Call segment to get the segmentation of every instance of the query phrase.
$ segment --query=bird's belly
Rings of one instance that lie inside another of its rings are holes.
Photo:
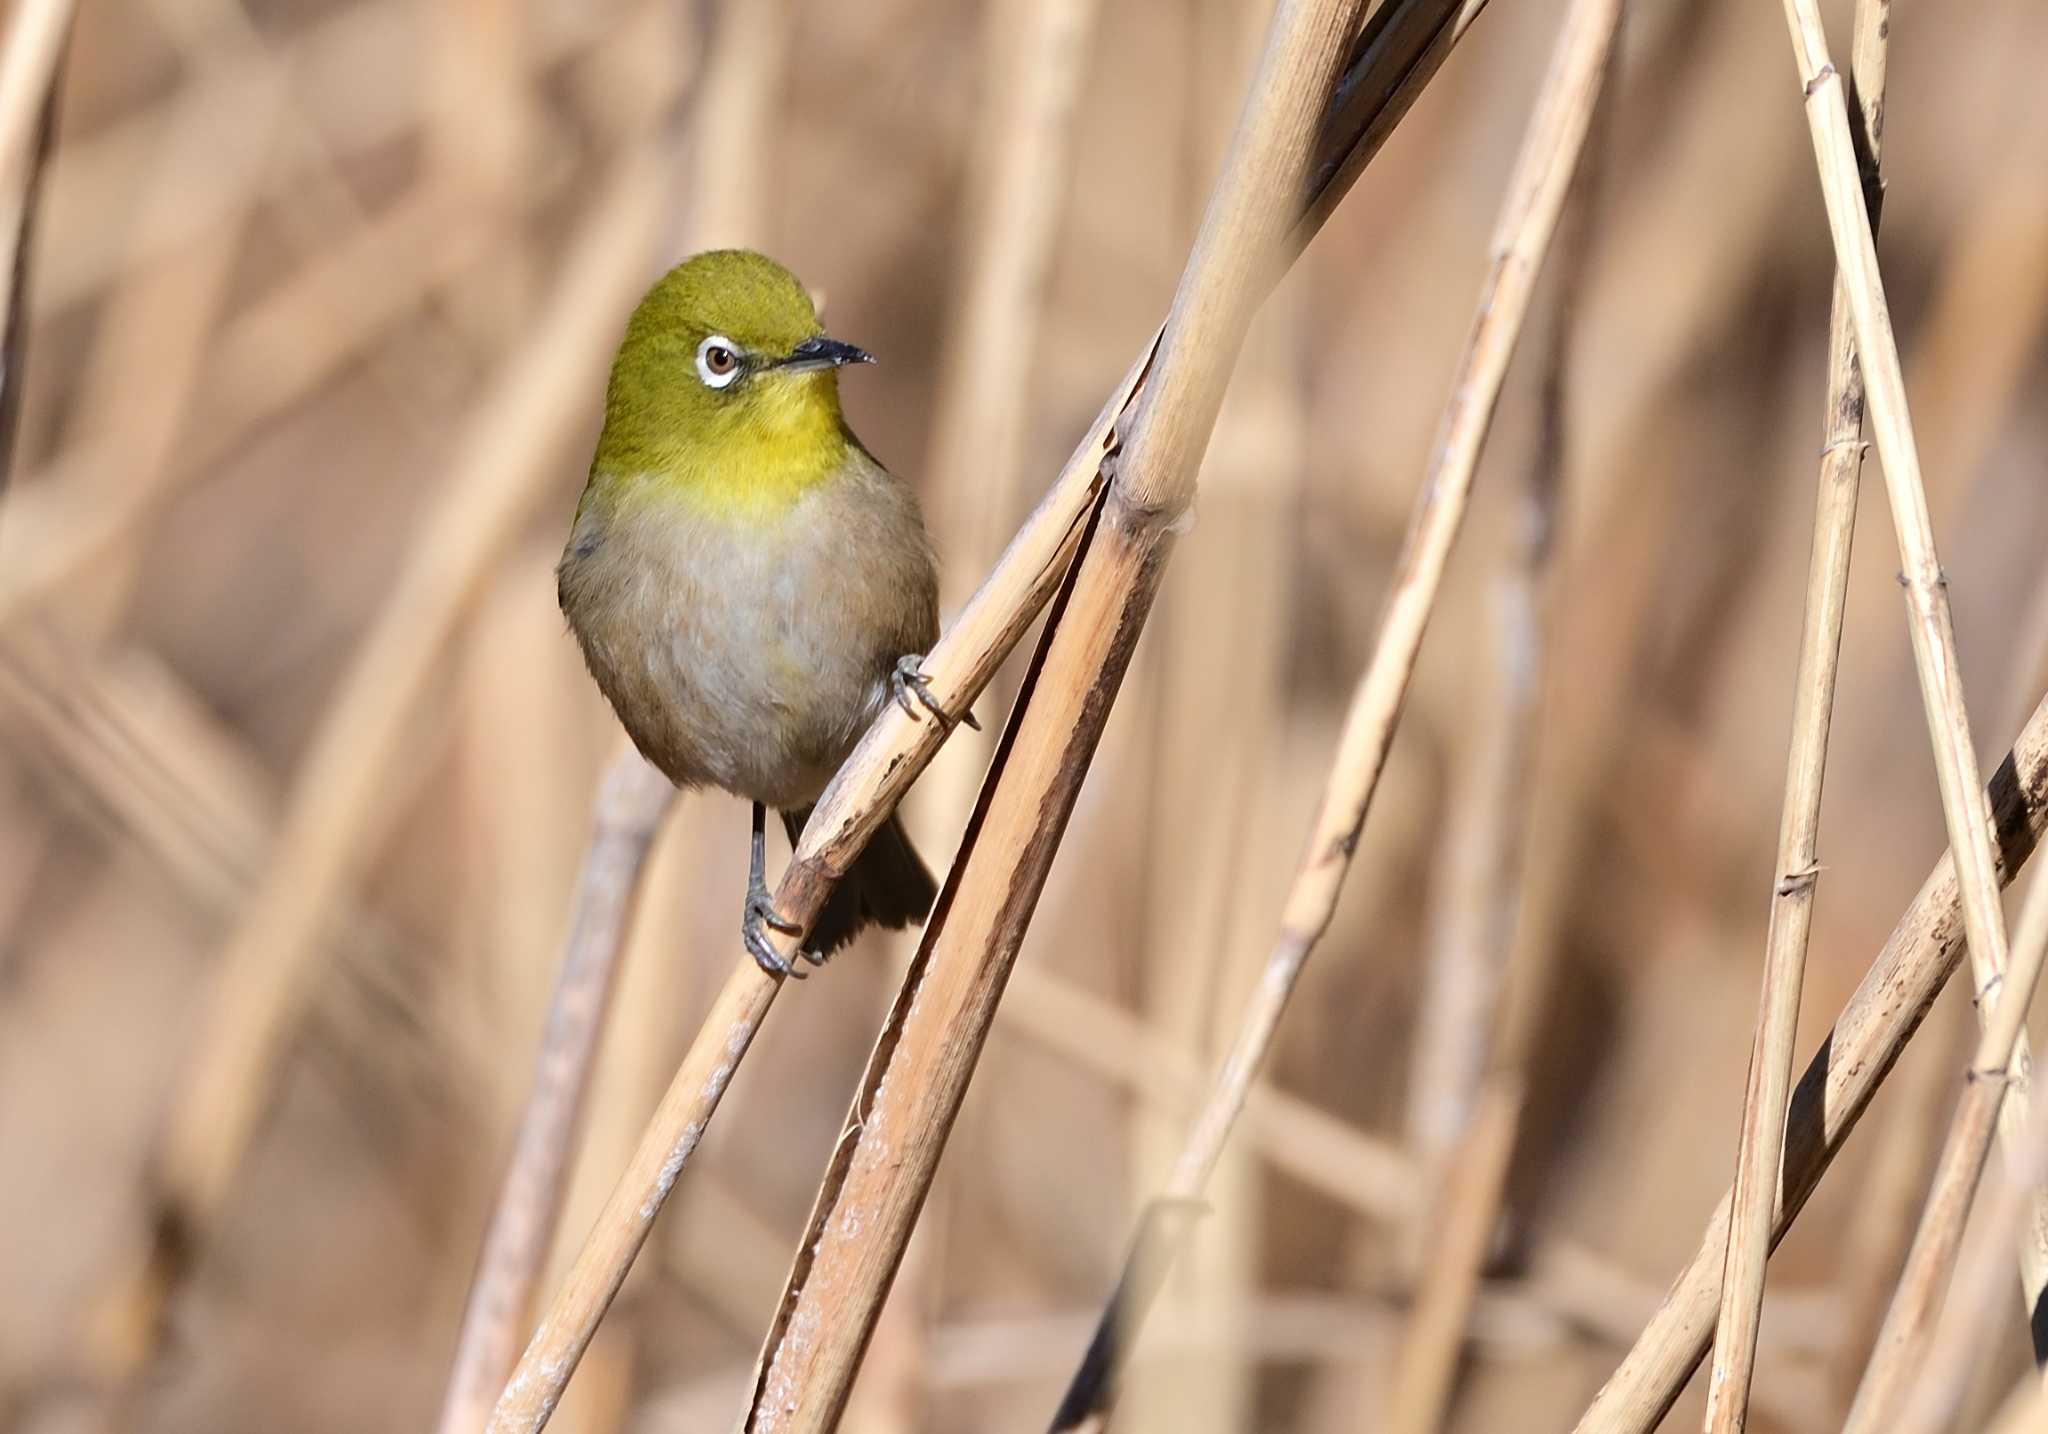
[[[780,533],[741,533],[707,521],[634,537],[608,534],[579,560],[598,571],[574,575],[566,558],[562,594],[595,676],[640,749],[680,785],[710,784],[779,808],[801,807],[815,799],[887,696],[892,655],[878,650],[849,593],[864,582],[862,554],[835,545],[784,541]]]

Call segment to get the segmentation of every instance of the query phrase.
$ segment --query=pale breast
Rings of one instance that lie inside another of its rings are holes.
[[[608,514],[586,511],[564,555],[559,577],[562,603],[594,676],[642,752],[681,785],[709,784],[785,809],[813,801],[888,696],[888,676],[902,654],[925,651],[936,637],[936,583],[931,549],[910,491],[869,460],[804,493],[786,513],[769,518],[712,510],[672,491],[625,502]]]

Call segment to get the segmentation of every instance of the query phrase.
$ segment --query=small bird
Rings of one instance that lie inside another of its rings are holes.
[[[824,333],[811,297],[791,272],[760,253],[728,249],[695,255],[659,279],[634,311],[609,376],[604,425],[558,572],[558,599],[596,681],[641,753],[682,789],[711,785],[752,801],[751,865],[741,927],[745,946],[766,970],[794,975],[765,930],[799,931],[777,914],[764,879],[764,809],[776,807],[794,844],[816,799],[885,702],[948,720],[917,669],[937,633],[936,561],[914,493],[868,452],[843,419],[838,370],[873,357]],[[928,915],[937,888],[893,814],[855,861],[818,918],[800,954],[817,965],[869,923],[897,930]]]

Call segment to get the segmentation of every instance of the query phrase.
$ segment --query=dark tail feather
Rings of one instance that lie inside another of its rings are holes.
[[[814,925],[805,947],[820,956],[830,956],[869,924],[896,931],[927,918],[937,893],[936,881],[913,847],[900,821],[894,814],[872,837],[840,883]],[[780,813],[793,846],[810,814],[810,807]]]

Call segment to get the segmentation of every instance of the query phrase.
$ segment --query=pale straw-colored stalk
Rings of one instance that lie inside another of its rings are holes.
[[[1555,627],[1556,560],[1567,454],[1566,418],[1569,358],[1591,246],[1615,87],[1603,80],[1577,176],[1559,221],[1558,254],[1540,390],[1539,433],[1514,501],[1513,534],[1494,585],[1493,688],[1483,700],[1470,770],[1457,788],[1435,926],[1456,942],[1432,950],[1432,987],[1439,995],[1438,1108],[1431,1113],[1451,1137],[1444,1146],[1421,1151],[1437,1181],[1418,1263],[1417,1287],[1386,1395],[1388,1434],[1430,1434],[1446,1422],[1487,1256],[1494,1245],[1526,1096],[1527,1072],[1547,985],[1536,945],[1519,939],[1537,736]]]
[[[1783,1237],[1963,954],[1965,946],[1955,862],[1946,855],[1923,884],[1794,1088],[1788,1108],[1787,1137],[1773,1237]],[[1578,1434],[1648,1434],[1668,1410],[1708,1349],[1719,1304],[1730,1209],[1725,1197],[1708,1222],[1700,1247],[1675,1280],[1658,1311],[1577,1424]],[[1992,780],[1988,793],[2000,859],[1997,877],[2008,882],[2033,853],[2048,815],[2048,701],[2040,703]]]
[[[1904,1396],[1893,1404],[1897,1414],[1885,1423],[1888,1434],[1944,1434],[1960,1416],[1974,1378],[1984,1364],[1987,1352],[1997,1347],[2000,1326],[2010,1322],[2011,1249],[2031,1211],[2031,1192],[2048,1172],[2044,1149],[2041,1107],[2035,1107],[2028,1160],[2005,1170],[1989,1192],[1956,1268],[1954,1296],[1948,1301]],[[2013,930],[2013,986],[2028,962],[2038,963],[2048,942],[2048,866],[2034,871]]]
[[[1758,1015],[1737,1153],[1730,1242],[1705,1413],[1708,1434],[1738,1434],[1746,1425],[1784,1140],[1784,1112],[1794,1072],[1797,1021],[1816,891],[1822,869],[1817,848],[1820,806],[1836,686],[1863,455],[1864,392],[1844,285],[1838,278],[1831,307],[1826,408],[1802,633]],[[1882,193],[1880,171],[1890,0],[1858,0],[1854,29],[1853,88],[1865,166],[1860,178],[1870,222],[1876,225]]]
[[[1922,1378],[1949,1280],[2009,1085],[2020,1080],[2026,1051],[2019,1041],[2048,947],[2048,884],[2036,876],[2026,902],[2005,980],[1979,998],[1987,1015],[1900,1280],[1845,1427],[1846,1434],[1875,1434],[1897,1428],[1904,1402]],[[2015,1172],[2030,1172],[2039,1186],[2039,1161],[2030,1157],[2024,1132],[2008,1153]],[[2031,1215],[2017,1225],[2023,1250],[2038,1236]]]
[[[1900,554],[1909,628],[1941,794],[1943,814],[1960,885],[1962,910],[1981,1019],[1992,1020],[1989,1002],[2007,967],[2007,944],[1988,823],[1967,715],[1947,590],[1931,527],[1902,373],[1879,268],[1839,71],[1830,62],[1816,0],[1786,0],[1785,11],[1837,263],[1849,309]],[[2048,1219],[2036,1219],[2024,1231],[2019,1256],[2027,1308],[2031,1310],[2048,1282]],[[2016,1156],[2027,1124],[2027,1050],[2023,1042],[2006,1099],[1995,1106],[1997,1125]]]

